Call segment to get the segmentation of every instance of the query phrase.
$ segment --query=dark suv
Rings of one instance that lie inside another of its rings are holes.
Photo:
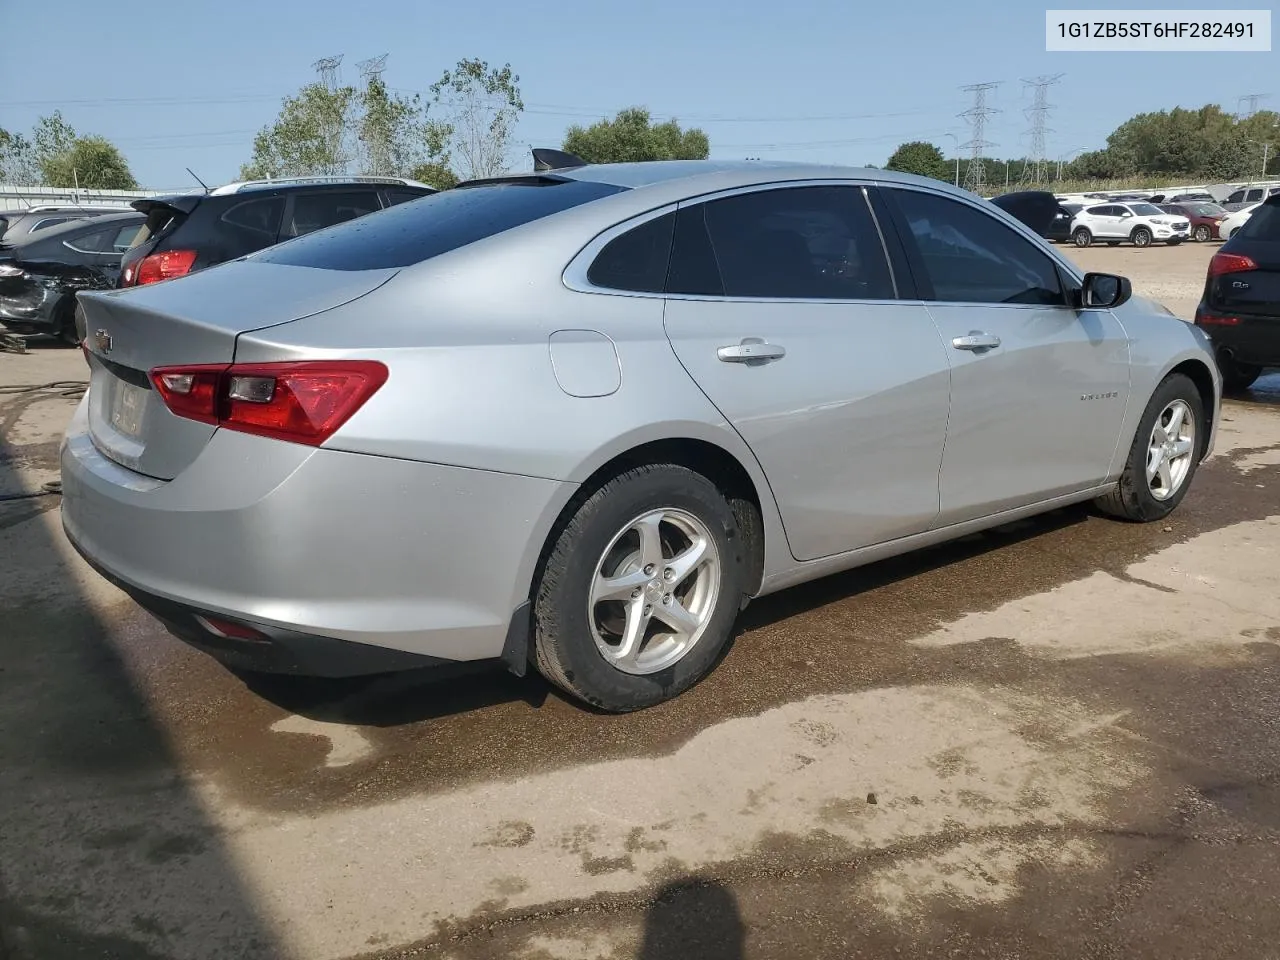
[[[1196,310],[1195,321],[1213,341],[1225,389],[1240,390],[1249,387],[1267,367],[1280,366],[1280,195],[1271,195],[1214,255],[1208,268],[1203,297]]]
[[[232,183],[206,192],[140,199],[131,206],[147,215],[146,223],[123,260],[119,286],[125,287],[173,278],[230,260],[306,233],[437,192],[433,187],[400,178],[364,177],[302,177],[286,179]]]

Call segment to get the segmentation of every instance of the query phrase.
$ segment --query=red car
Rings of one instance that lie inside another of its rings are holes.
[[[1219,227],[1221,223],[1229,214],[1224,208],[1215,203],[1207,202],[1181,202],[1183,203],[1160,204],[1160,209],[1165,212],[1185,216],[1190,220],[1190,235],[1194,240],[1202,242],[1214,239],[1220,239]]]

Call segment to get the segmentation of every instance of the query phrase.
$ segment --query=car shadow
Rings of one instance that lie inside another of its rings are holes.
[[[1280,406],[1280,371],[1266,374],[1258,379],[1252,386],[1245,390],[1228,393],[1224,396],[1224,400],[1254,405],[1271,406]]]
[[[57,471],[57,443],[19,443],[37,417],[69,418],[75,401],[57,389],[16,390],[26,357],[9,355],[0,385],[12,388],[0,394],[0,514],[0,825],[0,956],[8,960],[79,960],[89,956],[136,960],[233,956],[265,960],[285,955],[223,840],[225,835],[197,797],[120,646],[111,617],[115,595],[86,579],[64,540],[58,520],[59,496],[41,492],[30,474]]]
[[[731,888],[719,880],[694,880],[669,882],[655,896],[645,916],[638,960],[741,960],[744,956],[745,929],[737,899]]]

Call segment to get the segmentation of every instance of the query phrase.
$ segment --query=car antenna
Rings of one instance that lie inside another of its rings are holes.
[[[186,170],[202,187],[205,191],[206,194],[210,193],[210,188],[187,166]]]

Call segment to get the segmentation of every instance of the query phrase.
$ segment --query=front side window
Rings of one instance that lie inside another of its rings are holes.
[[[751,298],[845,300],[894,299],[895,290],[881,240],[861,189],[849,186],[810,186],[756,191],[699,204],[680,210],[667,292]]]
[[[1246,198],[1246,202],[1253,202],[1260,201],[1263,196],[1263,191],[1260,189],[1253,189],[1248,191]]]
[[[933,288],[934,300],[948,302],[973,302],[1003,304],[1066,305],[1060,279],[1054,261],[1042,250],[991,215],[947,197],[915,191],[897,189],[892,190]]]

